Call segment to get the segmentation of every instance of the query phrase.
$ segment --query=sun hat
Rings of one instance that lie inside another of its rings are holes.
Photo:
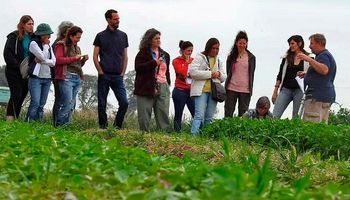
[[[36,31],[35,30],[34,34],[40,36],[45,35],[49,35],[53,33],[52,29],[50,28],[49,24],[43,23],[42,23],[38,25]]]

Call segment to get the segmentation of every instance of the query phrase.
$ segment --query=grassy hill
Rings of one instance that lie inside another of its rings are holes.
[[[202,137],[193,137],[187,133],[175,134],[166,134],[157,132],[143,133],[133,129],[116,130],[112,128],[102,130],[89,127],[93,122],[83,118],[77,118],[72,126],[56,129],[47,123],[29,123],[21,122],[7,123],[0,120],[0,199],[62,199],[66,198],[91,199],[350,199],[350,188],[349,137],[349,126],[330,126],[282,120],[274,121],[260,121],[236,119],[219,120],[203,130]]]

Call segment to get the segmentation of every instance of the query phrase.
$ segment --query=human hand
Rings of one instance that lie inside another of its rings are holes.
[[[46,44],[50,44],[50,39],[49,38],[51,37],[43,37],[42,40],[43,43]]]
[[[303,78],[304,78],[304,77],[306,73],[305,71],[298,71],[297,74],[298,77]]]
[[[88,54],[84,55],[82,55],[82,59],[83,61],[87,61],[89,58]]]
[[[157,66],[158,66],[163,62],[163,58],[161,56],[160,58],[155,60],[157,62]]]
[[[213,73],[212,71],[211,77],[212,79],[216,79],[220,76],[220,72],[218,71],[214,71]]]
[[[98,75],[103,75],[105,73],[101,70],[98,70]]]
[[[40,63],[43,62],[39,59],[35,57],[35,61],[36,63]]]
[[[275,89],[271,98],[272,103],[275,104],[278,94],[277,89]]]
[[[307,55],[303,53],[298,53],[296,56],[297,59],[303,60],[308,62],[311,60],[309,59],[313,59]]]

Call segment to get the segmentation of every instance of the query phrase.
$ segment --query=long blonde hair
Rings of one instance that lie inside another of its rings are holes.
[[[32,20],[34,22],[33,18],[29,15],[23,15],[20,19],[20,20],[17,26],[18,34],[18,39],[22,40],[25,33],[24,29],[24,25],[29,21]]]

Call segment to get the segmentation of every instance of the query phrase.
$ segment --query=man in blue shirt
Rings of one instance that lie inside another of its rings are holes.
[[[303,118],[304,121],[319,122],[328,122],[329,112],[331,104],[335,102],[335,96],[334,81],[336,73],[336,63],[331,53],[325,48],[326,42],[325,36],[322,34],[314,34],[309,37],[310,43],[310,48],[312,52],[317,56],[313,59],[306,55],[301,53],[297,55],[297,58],[309,62],[310,66],[306,74],[302,72],[298,74],[303,77],[305,74],[304,85],[308,87],[305,93],[306,96],[304,105],[305,107]]]
[[[93,43],[94,47],[93,58],[94,64],[98,72],[98,111],[99,127],[105,129],[108,125],[106,110],[107,98],[110,87],[112,89],[118,101],[119,108],[115,118],[113,126],[117,128],[121,128],[128,106],[128,102],[123,77],[126,70],[128,59],[127,53],[128,43],[128,39],[126,34],[118,29],[120,20],[117,10],[109,9],[105,14],[108,25],[105,30],[97,34]]]

